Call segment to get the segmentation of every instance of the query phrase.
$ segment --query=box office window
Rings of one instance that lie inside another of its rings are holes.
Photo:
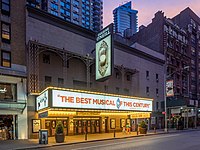
[[[17,84],[4,83],[0,83],[0,101],[17,101]]]
[[[10,43],[11,38],[10,33],[10,28],[11,30],[10,25],[9,23],[2,22],[1,25],[1,34],[2,42],[9,43]]]
[[[1,54],[1,66],[5,67],[9,67],[10,69],[11,65],[11,53],[10,52],[2,51]]]
[[[8,15],[9,17],[10,13],[10,0],[1,0],[1,13],[5,15]]]

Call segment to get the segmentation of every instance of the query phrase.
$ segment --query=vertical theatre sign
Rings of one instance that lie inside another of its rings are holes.
[[[113,61],[112,55],[113,49],[112,51],[113,45],[112,38],[113,28],[113,24],[111,24],[105,28],[97,34],[96,39],[96,80],[104,80],[108,77],[112,75],[112,59]]]

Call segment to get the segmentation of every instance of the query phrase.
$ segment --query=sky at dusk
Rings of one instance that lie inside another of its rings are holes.
[[[131,0],[132,2],[132,9],[138,10],[138,27],[141,25],[145,25],[145,26],[149,24],[157,11],[162,10],[167,18],[171,18],[186,8],[189,7],[200,17],[200,0]],[[104,27],[113,22],[113,15],[112,11],[117,7],[120,5],[124,4],[129,1],[121,0],[103,0],[103,14],[104,12],[103,18],[104,16],[103,23]]]

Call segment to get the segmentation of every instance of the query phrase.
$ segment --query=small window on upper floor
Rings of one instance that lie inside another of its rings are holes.
[[[126,74],[127,81],[131,81],[131,75],[129,73],[127,76]]]
[[[10,0],[1,0],[1,13],[5,15],[10,16]]]
[[[158,98],[159,95],[158,88],[156,88],[156,95]]]
[[[146,71],[146,79],[149,80],[149,71]]]
[[[146,94],[149,95],[149,87],[146,87]]]
[[[46,87],[51,85],[52,79],[53,78],[49,76],[45,76],[45,85]]]
[[[69,67],[70,63],[69,65],[69,60],[67,60],[67,68],[69,68]]]
[[[104,85],[104,91],[107,92],[108,92],[108,86],[106,85]]]
[[[50,55],[46,54],[43,54],[43,63],[50,64]]]
[[[1,51],[1,66],[10,68],[11,66],[11,53],[6,51]]]
[[[58,85],[59,87],[63,87],[64,83],[64,79],[62,78],[58,78]]]
[[[120,75],[119,72],[116,72],[116,78],[119,79],[120,79]]]
[[[156,74],[156,82],[159,82],[159,76],[160,75]]]
[[[2,22],[1,25],[1,34],[2,42],[9,43],[10,43],[11,39],[10,26],[10,24],[8,23]]]
[[[124,90],[124,94],[129,95],[129,89],[125,88]]]
[[[160,109],[159,108],[159,102],[156,102],[156,110]]]
[[[118,87],[116,87],[116,93],[118,94],[120,92],[120,88]]]

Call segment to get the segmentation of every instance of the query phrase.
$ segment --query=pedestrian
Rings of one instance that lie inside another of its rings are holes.
[[[123,134],[126,133],[126,127],[124,126],[123,125],[122,130]]]
[[[126,127],[127,134],[128,132],[130,135],[130,126],[127,122]]]

